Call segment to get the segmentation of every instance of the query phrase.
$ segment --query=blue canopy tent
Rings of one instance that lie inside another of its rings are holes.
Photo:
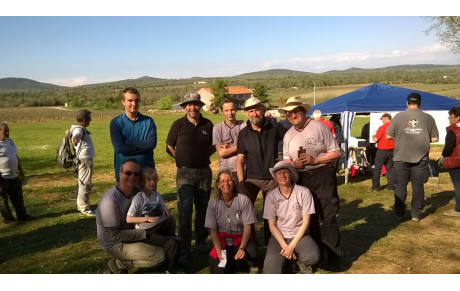
[[[312,106],[307,115],[311,115],[314,110],[321,110],[322,114],[341,114],[342,125],[346,148],[348,148],[348,141],[350,138],[352,122],[356,113],[384,112],[389,111],[403,111],[407,108],[406,101],[409,94],[413,92],[419,93],[422,97],[421,110],[448,110],[455,106],[460,106],[460,100],[426,92],[410,89],[386,85],[384,84],[375,83],[370,85]],[[348,151],[347,153],[347,161],[348,159]]]

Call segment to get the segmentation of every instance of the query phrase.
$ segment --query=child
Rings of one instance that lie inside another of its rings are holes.
[[[179,272],[178,259],[180,253],[177,238],[175,234],[176,223],[174,217],[170,215],[170,211],[167,207],[162,196],[156,191],[158,178],[156,170],[152,168],[142,168],[140,183],[142,190],[136,194],[132,201],[130,208],[128,211],[126,221],[129,223],[135,223],[137,228],[148,228],[153,227],[156,231],[144,242],[164,248],[168,258],[168,265],[167,269],[169,273],[175,273]]]

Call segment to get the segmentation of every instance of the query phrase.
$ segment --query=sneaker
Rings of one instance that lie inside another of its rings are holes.
[[[444,211],[444,215],[451,216],[456,216],[460,217],[460,212],[456,211],[454,210],[456,209],[451,209],[449,210],[445,212]]]
[[[96,216],[96,212],[91,210],[83,210],[85,211],[81,211],[81,213],[87,216]]]
[[[300,270],[299,273],[302,274],[313,274],[313,270],[311,265],[308,265],[299,261],[297,261],[297,264]]]
[[[371,188],[371,192],[379,192],[380,191],[380,187],[375,187],[377,188]]]
[[[250,274],[259,274],[259,268],[256,266],[251,266],[250,269]]]
[[[420,220],[420,218],[418,217],[412,217],[412,221],[419,222]]]
[[[120,268],[117,263],[115,259],[110,259],[108,263],[108,266],[112,273],[117,274],[126,274],[128,273],[127,270]]]

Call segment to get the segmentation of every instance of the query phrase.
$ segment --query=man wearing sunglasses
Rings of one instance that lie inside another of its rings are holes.
[[[121,164],[119,174],[119,182],[105,193],[99,202],[96,212],[97,236],[101,247],[111,258],[108,263],[110,269],[114,274],[129,273],[136,273],[142,269],[156,267],[165,263],[166,255],[163,248],[142,242],[152,235],[153,229],[134,229],[132,224],[127,224],[126,217],[133,198],[139,190],[138,185],[141,167],[138,161],[130,158]]]

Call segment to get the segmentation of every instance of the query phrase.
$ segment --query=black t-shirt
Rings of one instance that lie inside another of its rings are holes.
[[[200,115],[200,120],[196,126],[189,121],[186,116],[175,121],[171,127],[165,144],[175,147],[176,151],[175,159],[177,167],[200,168],[200,169],[207,168],[210,163],[210,156],[212,152],[212,141],[213,123],[209,120]]]
[[[266,119],[260,132],[253,130],[249,121],[247,122],[247,126],[240,131],[237,144],[237,154],[244,154],[244,160],[246,167],[247,178],[268,180],[273,178],[269,172],[269,168],[273,167],[278,156],[278,142],[283,139],[287,129],[275,121]]]

